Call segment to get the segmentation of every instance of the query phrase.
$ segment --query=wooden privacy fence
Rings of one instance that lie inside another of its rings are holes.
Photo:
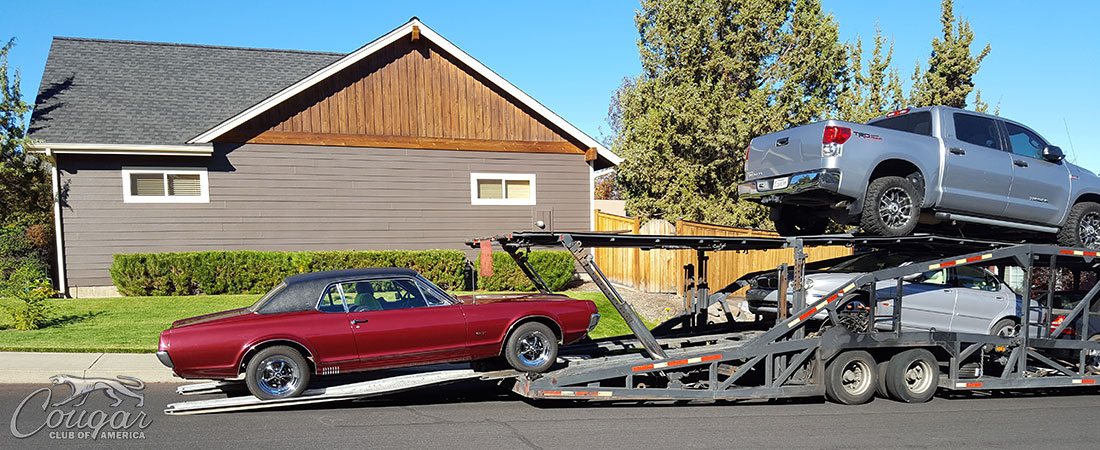
[[[697,263],[697,253],[693,250],[644,250],[633,248],[594,248],[596,262],[607,277],[613,282],[646,292],[674,292],[682,295],[684,284],[684,265]],[[778,237],[777,232],[730,227],[678,220],[675,225],[663,220],[653,220],[641,226],[639,219],[609,214],[596,210],[596,232],[620,231],[629,234],[699,236]],[[746,273],[775,268],[782,263],[793,264],[793,249],[730,251],[709,252],[708,283],[712,290],[720,289],[736,280]],[[853,254],[851,248],[839,246],[805,248],[811,262]]]

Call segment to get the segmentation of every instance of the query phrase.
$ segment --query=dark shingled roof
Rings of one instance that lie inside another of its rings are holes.
[[[29,137],[48,143],[151,144],[181,144],[346,55],[338,53],[261,49],[56,37],[52,43],[31,122]]]

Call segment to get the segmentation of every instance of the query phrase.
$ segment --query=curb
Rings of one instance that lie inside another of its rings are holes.
[[[17,352],[0,352],[0,384],[41,384],[50,383],[50,377],[61,374],[91,378],[114,378],[120,375],[136,378],[146,383],[183,383],[182,379],[174,376],[172,371],[161,364],[154,354],[98,353]]]

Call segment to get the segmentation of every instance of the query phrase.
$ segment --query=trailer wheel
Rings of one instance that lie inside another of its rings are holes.
[[[1086,354],[1086,372],[1093,374],[1100,374],[1100,351],[1094,350],[1089,350]],[[1100,342],[1100,333],[1089,337],[1089,342]]]
[[[925,403],[933,397],[938,387],[939,377],[939,366],[933,354],[925,349],[912,349],[896,354],[890,359],[886,373],[881,375],[885,380],[887,390],[891,398],[906,403]]]
[[[826,394],[828,398],[838,403],[850,405],[862,404],[871,400],[875,393],[878,381],[877,364],[867,351],[848,351],[842,353],[832,360],[826,368]]]
[[[310,369],[308,363],[297,350],[286,346],[272,346],[262,350],[252,357],[247,365],[245,379],[249,391],[259,399],[264,400],[295,397],[303,392],[307,386],[310,378]]]
[[[886,383],[886,377],[883,375],[887,373],[889,362],[887,361],[883,361],[878,363],[877,367],[877,371],[880,376],[878,377],[878,381],[876,385],[876,395],[883,398],[890,398],[887,388]]]
[[[860,223],[864,232],[880,236],[904,236],[912,233],[918,222],[922,199],[922,194],[918,192],[912,181],[906,178],[895,176],[887,176],[872,180],[869,184],[864,200]]]
[[[558,346],[557,338],[550,328],[539,322],[527,322],[516,328],[509,336],[505,345],[505,359],[515,369],[522,372],[533,372],[537,373],[544,372],[552,366],[556,361]]]

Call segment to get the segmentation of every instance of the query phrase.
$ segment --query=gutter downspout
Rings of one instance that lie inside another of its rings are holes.
[[[588,188],[589,205],[588,212],[590,216],[590,231],[596,231],[594,200],[595,192],[594,193],[595,185],[595,172],[594,165],[598,159],[588,162],[589,170],[589,190]]]
[[[52,172],[53,215],[54,223],[55,241],[57,258],[58,282],[58,291],[64,296],[68,296],[67,284],[61,221],[60,188],[58,158],[53,152],[51,148],[47,148],[45,153],[49,157],[53,157]]]

